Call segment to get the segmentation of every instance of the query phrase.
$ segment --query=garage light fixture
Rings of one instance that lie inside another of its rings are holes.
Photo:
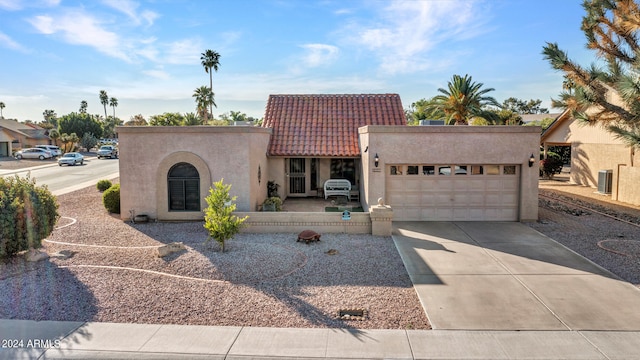
[[[374,164],[376,168],[379,166],[379,157],[377,153],[376,152],[374,159]]]
[[[532,153],[529,159],[529,167],[532,167],[535,162],[535,158],[533,153]]]

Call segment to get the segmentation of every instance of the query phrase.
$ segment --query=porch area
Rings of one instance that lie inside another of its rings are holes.
[[[362,212],[362,206],[359,201],[353,200],[349,202],[345,197],[332,197],[328,199],[311,197],[307,198],[298,198],[288,197],[283,203],[283,212],[341,212],[344,210],[348,210],[354,212]]]

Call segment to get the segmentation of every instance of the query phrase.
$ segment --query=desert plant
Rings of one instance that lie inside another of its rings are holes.
[[[266,211],[282,211],[282,203],[283,205],[282,199],[276,196],[272,197],[270,197],[266,199],[263,203],[263,210]]]
[[[37,187],[34,179],[16,177],[10,178],[0,178],[0,257],[9,257],[21,251],[41,247],[41,241],[52,232],[59,216],[58,211],[58,205],[56,199],[45,186]]]
[[[115,184],[103,192],[103,203],[105,207],[109,213],[113,213],[120,214],[120,184]]]
[[[96,187],[100,192],[103,192],[110,188],[112,186],[112,182],[111,181],[106,179],[102,179],[97,182]]]
[[[267,193],[268,191],[267,197],[269,198],[274,197],[278,197],[278,189],[280,185],[276,184],[275,181],[268,181],[267,184]]]
[[[204,227],[208,230],[210,238],[207,241],[213,238],[220,244],[222,253],[225,251],[225,241],[231,238],[239,232],[244,222],[249,217],[240,218],[232,214],[236,208],[235,202],[236,196],[230,197],[229,192],[231,185],[223,183],[223,178],[219,181],[213,183],[213,187],[209,188],[209,195],[205,198],[208,206],[205,210],[205,222]]]

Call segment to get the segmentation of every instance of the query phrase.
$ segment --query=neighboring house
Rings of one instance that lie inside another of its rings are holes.
[[[5,156],[11,156],[14,149],[32,147],[36,145],[50,144],[50,140],[46,133],[46,130],[34,124],[28,124],[20,123],[16,120],[2,118],[0,121],[0,157]]]
[[[281,198],[318,196],[327,179],[348,179],[352,184],[352,198],[358,198],[366,212],[381,199],[394,210],[394,220],[468,220],[537,221],[537,196],[538,162],[529,160],[538,152],[540,128],[515,126],[407,126],[400,97],[396,94],[351,94],[345,95],[271,95],[268,100],[263,126],[119,127],[121,200],[122,218],[129,219],[132,214],[145,214],[161,220],[194,220],[203,218],[204,199],[212,182],[221,178],[232,185],[231,194],[237,196],[237,210],[243,212],[256,211],[267,196],[266,181],[275,181]]]
[[[613,135],[600,123],[588,125],[582,123],[572,117],[568,110],[559,115],[555,120],[544,132],[540,138],[546,154],[549,146],[571,146],[571,165],[570,182],[577,184],[597,188],[603,186],[611,192],[612,199],[640,206],[640,155]],[[600,172],[611,170],[611,187],[599,184]]]

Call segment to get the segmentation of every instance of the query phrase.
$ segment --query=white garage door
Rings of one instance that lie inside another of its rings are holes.
[[[418,165],[389,165],[386,169],[386,203],[390,205],[394,211],[394,220],[405,221],[517,221],[519,210],[519,186],[520,170],[519,165],[453,165],[422,164]]]

